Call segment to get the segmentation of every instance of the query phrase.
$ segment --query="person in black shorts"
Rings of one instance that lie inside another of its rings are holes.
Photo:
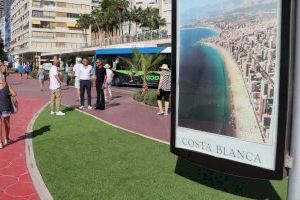
[[[160,115],[163,115],[168,116],[169,102],[170,95],[171,91],[171,73],[169,68],[168,65],[165,64],[164,63],[160,69],[162,70],[161,74],[158,88],[157,93],[157,101],[159,108],[159,112],[156,114]],[[162,102],[163,99],[165,103],[165,109],[163,109]]]

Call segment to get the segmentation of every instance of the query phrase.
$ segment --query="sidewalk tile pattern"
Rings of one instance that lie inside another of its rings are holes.
[[[25,139],[24,135],[26,132],[27,126],[34,115],[46,102],[43,100],[21,96],[18,96],[19,110],[17,114],[12,115],[11,120],[11,137],[15,142],[1,150],[0,151],[0,200],[11,200],[9,199],[18,200],[35,200],[39,198],[33,185],[27,168],[25,154]]]

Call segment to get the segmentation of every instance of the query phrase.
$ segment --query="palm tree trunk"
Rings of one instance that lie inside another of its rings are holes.
[[[98,23],[96,21],[96,25],[98,30],[98,38],[97,36],[98,40],[100,40],[100,36],[99,38],[100,34],[99,35],[100,31],[100,27]]]
[[[146,81],[146,76],[144,76],[143,79],[143,84],[142,93],[143,95],[147,92],[149,87],[148,86],[147,79]]]
[[[85,29],[83,27],[82,31],[85,45],[86,45],[87,41],[85,33]]]

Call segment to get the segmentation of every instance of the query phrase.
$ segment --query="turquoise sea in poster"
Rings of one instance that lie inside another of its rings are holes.
[[[227,87],[227,78],[223,59],[217,50],[209,46],[200,43],[199,40],[207,38],[217,36],[218,32],[208,28],[192,28],[190,29],[182,29],[180,32],[180,46],[179,79],[180,86],[179,91],[179,114],[178,118],[179,126],[204,131],[220,134],[230,134],[230,127],[228,127],[230,118],[230,98],[229,91]]]

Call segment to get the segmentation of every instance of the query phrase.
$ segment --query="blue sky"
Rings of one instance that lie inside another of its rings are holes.
[[[231,9],[239,6],[250,0],[177,0],[178,4],[179,12],[180,17],[181,15],[181,20],[183,23],[189,21],[193,19],[201,19],[201,17],[203,17],[207,15],[207,13],[218,12],[218,11]]]
[[[179,0],[178,2],[181,10],[184,12],[190,9],[192,9],[196,7],[201,8],[201,7],[205,7],[211,5],[227,2],[225,1],[229,1],[227,0]]]

